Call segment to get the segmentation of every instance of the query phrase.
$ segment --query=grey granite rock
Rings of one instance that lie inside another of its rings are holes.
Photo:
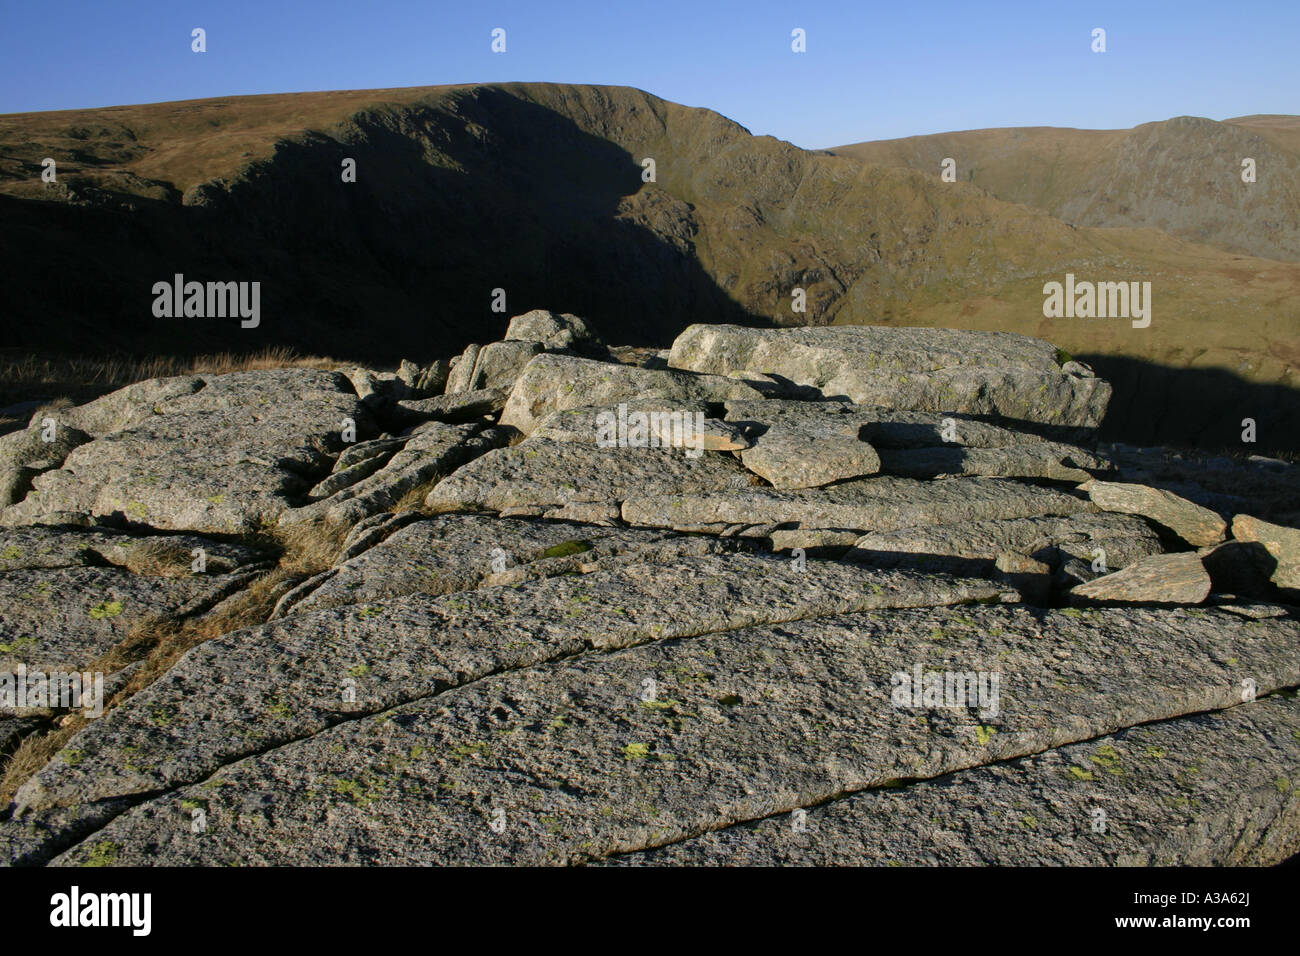
[[[1136,484],[1093,480],[1081,486],[1098,507],[1107,511],[1142,515],[1164,527],[1194,547],[1216,544],[1224,539],[1227,523],[1215,512],[1195,504],[1169,491]]]
[[[316,589],[298,594],[293,602],[282,602],[276,614],[299,613],[350,604],[373,603],[417,593],[441,595],[499,583],[518,583],[531,577],[581,573],[619,563],[649,563],[730,550],[719,539],[623,528],[596,527],[559,521],[525,521],[470,514],[456,514],[411,521],[371,548],[352,554],[323,575]]]
[[[625,444],[668,445],[672,442],[658,440],[658,430],[651,427],[656,415],[661,422],[665,416],[678,416],[670,421],[694,420],[697,415],[708,417],[710,413],[709,404],[702,402],[681,402],[658,399],[633,400],[609,406],[577,406],[550,413],[536,425],[529,435],[531,440],[548,439],[555,441],[597,444],[623,438]]]
[[[670,367],[720,375],[747,369],[778,375],[795,383],[816,388],[827,398],[844,397],[856,403],[925,411],[970,413],[1064,426],[1097,427],[1103,416],[1112,389],[1083,366],[1068,372],[1057,363],[1057,349],[1049,343],[1017,334],[954,330],[851,326],[767,329],[722,325],[693,325],[675,340],[669,362]]]
[[[1240,514],[1234,517],[1232,524],[1232,534],[1235,541],[1260,544],[1271,558],[1273,566],[1268,569],[1269,578],[1290,600],[1300,600],[1300,530],[1264,521],[1249,515]]]
[[[486,345],[478,353],[469,384],[469,390],[498,389],[508,393],[512,388],[519,375],[530,360],[542,351],[540,342],[522,341],[503,341]]]
[[[31,488],[32,479],[42,472],[59,467],[73,449],[91,440],[91,435],[74,427],[59,424],[56,410],[37,417],[27,429],[0,436],[0,509],[22,500]]]
[[[227,577],[219,575],[191,575],[184,577],[166,577],[135,574],[117,567],[73,567],[7,571],[0,575],[0,671],[11,672],[20,664],[38,670],[83,668],[127,637],[132,625],[158,615],[177,614],[194,605],[222,596]]]
[[[672,402],[723,402],[729,399],[759,399],[761,394],[743,382],[722,377],[667,370],[655,370],[548,353],[538,356],[528,363],[516,382],[502,413],[501,424],[515,427],[529,435],[539,422],[553,412],[584,405],[612,406],[624,401],[656,399]]]
[[[68,745],[76,759],[57,758],[24,785],[16,800],[29,809],[104,800],[197,782],[232,760],[319,733],[338,721],[349,721],[502,673],[594,651],[598,659],[614,649],[773,622],[787,622],[859,610],[998,600],[1003,590],[988,582],[826,565],[809,571],[788,560],[736,554],[679,559],[659,564],[626,565],[443,596],[421,595],[292,615],[258,628],[228,634],[194,648],[162,678],[78,733]],[[123,760],[124,752],[148,754],[149,760]],[[720,604],[715,597],[724,588],[736,598]]]
[[[279,524],[286,526],[318,521],[337,526],[350,526],[368,517],[389,510],[408,493],[437,481],[473,459],[505,444],[511,437],[505,429],[484,428],[476,424],[452,425],[434,422],[407,440],[403,448],[373,474],[339,490],[331,496],[302,507],[289,510],[280,515]]]
[[[738,524],[797,523],[801,528],[850,529],[865,531],[888,531],[934,524],[948,524],[1004,518],[1072,514],[1085,510],[1086,502],[1067,494],[1035,486],[994,479],[962,478],[928,481],[883,476],[844,482],[822,489],[785,491],[763,488],[694,492],[687,490],[626,498],[621,514],[628,524],[691,530],[700,530]]]
[[[61,467],[36,476],[33,491],[21,502],[0,511],[0,525],[30,524],[54,513],[77,512],[161,529],[240,533],[270,526],[314,484],[303,476],[324,473],[330,465],[329,444],[337,440],[347,420],[363,433],[370,425],[368,414],[343,375],[304,368],[236,373],[175,382],[170,389],[127,387],[127,398],[113,394],[67,414],[93,434],[119,420],[129,423],[121,430],[102,432],[95,440],[73,449]]]
[[[976,606],[857,614],[667,641],[502,673],[334,727],[215,770],[207,780],[163,793],[124,811],[54,862],[73,865],[110,854],[117,863],[572,863],[659,846],[907,779],[929,779],[1086,741],[1132,726],[1240,704],[1239,679],[1249,674],[1262,695],[1300,682],[1299,623],[1292,620],[1249,621],[1220,611],[1126,609],[1095,616]],[[898,678],[920,670],[979,674],[986,691],[1000,674],[999,690],[977,705],[917,706]],[[119,768],[109,775],[81,778],[103,793],[125,778]],[[194,806],[206,808],[207,830],[195,835],[187,823]],[[177,765],[166,760],[138,783]],[[91,727],[107,728],[112,713]]]
[[[475,343],[468,345],[461,355],[451,360],[447,379],[445,385],[444,394],[449,395],[470,390],[477,356],[482,346]]]
[[[464,423],[500,412],[504,406],[507,393],[497,388],[473,389],[464,389],[431,398],[399,401],[393,414],[399,423],[407,425],[428,421],[439,421],[449,423]]]
[[[982,476],[1045,479],[1074,483],[1088,481],[1094,474],[1110,470],[1110,462],[1078,447],[1055,442],[1038,441],[1026,444],[993,448],[938,447],[882,450],[880,454],[881,469],[887,473],[918,478],[934,478],[978,475]]]
[[[433,488],[426,500],[427,506],[436,510],[500,510],[529,505],[538,512],[578,502],[621,502],[634,496],[749,488],[752,478],[731,455],[706,452],[692,458],[683,450],[671,448],[606,448],[575,442],[558,442],[547,439],[533,439],[491,452],[450,475]]]
[[[1199,604],[1208,596],[1211,586],[1211,578],[1197,553],[1181,552],[1144,558],[1120,570],[1076,586],[1070,593],[1071,603],[1078,605],[1150,603],[1157,604]]]
[[[583,319],[569,313],[557,314],[541,308],[512,318],[505,335],[506,341],[533,341],[541,343],[543,347],[549,350],[570,348],[579,343],[596,341],[596,337]]]
[[[962,772],[946,780],[865,791],[802,811],[722,829],[658,849],[629,854],[611,861],[622,865],[837,866],[1263,866],[1280,863],[1294,851],[1300,825],[1300,708],[1294,699],[1278,696],[1205,715],[1196,715],[1140,727],[999,765]],[[1242,774],[1243,765],[1275,770]]]
[[[877,532],[860,537],[844,559],[886,567],[905,567],[956,570],[966,574],[988,574],[1000,553],[1019,553],[1045,562],[1054,568],[1071,557],[1105,569],[1088,577],[1125,567],[1135,561],[1164,551],[1158,538],[1142,518],[1132,515],[1079,513],[1067,516],[1031,517],[907,527],[892,531]]]
[[[29,569],[115,565],[138,574],[154,574],[168,576],[186,576],[192,573],[222,574],[264,561],[267,554],[251,546],[187,534],[138,535],[104,527],[58,528],[36,525],[0,529],[0,572]],[[201,548],[202,556],[194,553]]]

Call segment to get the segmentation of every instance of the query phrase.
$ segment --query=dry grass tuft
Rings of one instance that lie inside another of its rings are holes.
[[[4,763],[3,774],[0,778],[0,804],[7,805],[12,802],[14,795],[22,784],[46,764],[87,721],[79,712],[74,712],[57,725],[43,734],[39,733],[26,737]]]
[[[265,623],[279,598],[293,585],[333,565],[349,528],[318,524],[298,525],[272,532],[248,543],[280,551],[279,564],[203,615],[182,619],[160,617],[139,621],[131,629],[126,639],[83,669],[111,673],[138,661],[144,662],[120,690],[105,702],[105,711],[118,706],[159,678],[193,647],[232,631]],[[7,805],[24,782],[51,760],[75,733],[90,722],[76,710],[62,717],[47,732],[29,735],[4,763],[0,775],[0,806]]]
[[[438,478],[410,489],[389,509],[396,513],[411,512],[432,513],[425,507],[425,500],[432,489],[442,478]]]
[[[22,354],[0,354],[0,407],[45,395],[63,396],[52,401],[49,407],[62,407],[57,403],[80,404],[124,386],[153,378],[200,374],[224,374],[241,371],[283,368],[311,368],[332,370],[349,364],[329,357],[300,355],[292,348],[275,346],[250,354],[224,353],[187,358],[160,356],[142,359],[126,357],[89,357]]]
[[[70,357],[23,355],[0,359],[0,379],[13,386],[73,382],[90,386],[102,385],[118,387],[147,379],[192,374],[222,374],[239,371],[279,368],[337,368],[341,362],[328,357],[299,355],[293,348],[274,346],[255,353],[245,354],[223,353],[186,358],[159,356],[144,359],[101,357]]]
[[[124,641],[96,662],[95,669],[117,669],[142,658],[144,663],[112,702],[117,704],[150,684],[164,673],[187,651],[209,640],[242,628],[259,626],[267,621],[276,603],[285,592],[303,580],[330,567],[339,553],[348,529],[313,522],[274,531],[270,541],[281,553],[276,567],[253,580],[248,586],[222,601],[206,614],[180,620],[165,618],[140,621]]]

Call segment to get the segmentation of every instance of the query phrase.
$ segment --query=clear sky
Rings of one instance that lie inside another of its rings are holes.
[[[1221,119],[1250,113],[1300,113],[1300,0],[1008,0],[999,3],[976,0],[840,0],[836,2],[549,0],[258,0],[66,0],[53,4],[4,0],[0,5],[0,113],[101,106],[228,95],[518,80],[631,85],[685,105],[711,107],[751,129],[809,148],[958,129],[1031,125],[1115,128],[1187,114]],[[192,28],[207,30],[207,53],[190,52]],[[1098,27],[1106,29],[1107,52],[1093,54],[1091,34]],[[492,53],[490,32],[506,29],[506,53]],[[806,30],[806,53],[791,52],[791,30]]]

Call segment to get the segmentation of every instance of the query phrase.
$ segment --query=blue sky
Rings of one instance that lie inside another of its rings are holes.
[[[1248,113],[1300,113],[1300,0],[1259,0],[952,2],[852,0],[833,2],[575,0],[568,3],[413,0],[216,0],[71,0],[55,5],[4,0],[0,25],[0,113],[113,105],[227,95],[518,80],[632,85],[681,104],[712,107],[759,134],[771,134],[807,148],[957,129],[1033,125],[1115,128],[1187,114],[1222,119]],[[790,34],[796,26],[807,31],[807,53],[792,53]],[[207,30],[207,53],[190,52],[190,30]],[[506,29],[507,53],[492,54],[490,31]],[[1091,52],[1091,31],[1107,30],[1107,53]]]

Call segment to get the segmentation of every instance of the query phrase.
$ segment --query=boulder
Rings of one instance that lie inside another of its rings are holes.
[[[440,394],[444,391],[450,371],[450,363],[444,359],[437,359],[432,362],[421,372],[416,381],[415,388],[417,393],[427,396],[432,396]]]
[[[1273,559],[1274,565],[1269,571],[1269,578],[1291,601],[1300,598],[1300,530],[1264,521],[1249,515],[1241,514],[1234,517],[1232,524],[1233,538],[1239,542],[1259,543]]]
[[[451,360],[449,371],[445,386],[445,394],[449,395],[470,390],[476,361],[481,345],[472,343],[468,345],[461,355]]]
[[[478,389],[499,389],[509,392],[523,369],[533,357],[543,350],[538,342],[514,341],[502,341],[484,346],[477,355],[467,391]]]
[[[407,425],[429,421],[439,421],[449,423],[467,422],[500,412],[505,404],[507,393],[499,389],[488,388],[453,392],[430,398],[399,401],[393,415],[399,424]]]
[[[969,413],[1061,426],[1096,428],[1102,420],[1112,389],[1083,365],[1068,372],[1057,363],[1058,350],[1048,342],[1010,333],[936,329],[848,326],[764,329],[724,325],[692,325],[676,338],[668,364],[674,368],[720,375],[750,369],[776,375],[802,386],[814,387],[826,398],[844,397],[856,403],[925,411]]]
[[[777,423],[754,440],[753,446],[741,452],[740,457],[746,468],[763,478],[776,489],[787,490],[818,487],[842,480],[872,475],[880,470],[881,460],[872,445],[849,436],[829,434],[817,435]]]
[[[422,371],[416,363],[406,359],[402,359],[396,372],[396,377],[407,386],[414,391]]]
[[[1106,511],[1141,515],[1159,524],[1195,548],[1216,544],[1224,539],[1227,524],[1221,516],[1210,510],[1195,504],[1169,491],[1138,484],[1092,480],[1080,486],[1097,506]]]
[[[671,423],[695,423],[698,416],[708,419],[710,415],[710,405],[703,402],[673,402],[655,399],[638,400],[634,399],[611,406],[578,406],[553,412],[541,420],[529,435],[531,439],[549,439],[553,441],[612,444],[615,448],[620,434],[625,438],[623,445],[671,446],[671,434],[665,439],[660,438],[660,430],[671,432]],[[743,440],[740,432],[727,432],[731,440],[738,443]],[[667,419],[669,427],[661,425]]]
[[[524,341],[540,343],[546,350],[557,350],[571,348],[579,343],[596,342],[596,337],[584,321],[576,315],[566,313],[558,314],[542,309],[536,309],[511,319],[505,337],[505,341]]]
[[[1140,560],[1123,569],[1079,585],[1070,592],[1071,603],[1076,605],[1097,604],[1199,604],[1205,600],[1211,590],[1211,579],[1198,554],[1190,552],[1150,556]]]

